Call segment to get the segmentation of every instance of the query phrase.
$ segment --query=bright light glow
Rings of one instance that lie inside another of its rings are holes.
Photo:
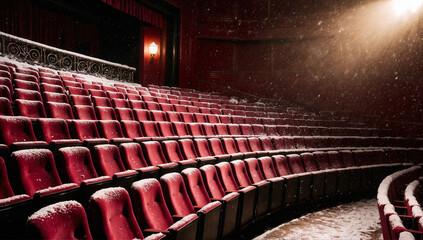
[[[149,53],[152,55],[156,55],[158,51],[158,45],[153,42],[149,45]]]
[[[410,13],[416,13],[423,4],[423,0],[392,0],[392,6],[395,12],[398,16]]]

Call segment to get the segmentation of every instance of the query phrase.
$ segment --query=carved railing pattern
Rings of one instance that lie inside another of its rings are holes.
[[[76,53],[63,50],[14,36],[6,33],[0,32],[0,54],[10,58],[29,63],[36,64],[51,68],[93,75],[110,79],[128,82],[133,82],[136,69],[128,66],[110,62],[95,58]]]

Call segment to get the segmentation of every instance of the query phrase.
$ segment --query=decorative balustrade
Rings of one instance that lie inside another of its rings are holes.
[[[60,49],[49,46],[1,32],[0,33],[0,55],[6,56],[12,59],[40,65],[51,68],[93,75],[110,79],[128,82],[133,82],[136,69],[128,66],[115,63]]]

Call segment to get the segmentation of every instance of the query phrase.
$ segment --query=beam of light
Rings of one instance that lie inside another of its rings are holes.
[[[397,16],[400,16],[406,14],[415,13],[421,8],[423,4],[423,0],[392,0],[392,7],[394,10]]]

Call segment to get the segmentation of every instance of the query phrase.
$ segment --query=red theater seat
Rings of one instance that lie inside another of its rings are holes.
[[[88,90],[82,88],[69,86],[67,87],[69,95],[80,95],[89,96],[89,94]]]
[[[172,123],[168,122],[158,122],[157,124],[161,134],[161,136],[166,137],[168,139],[179,139],[179,135],[178,137],[173,128],[173,127]]]
[[[72,114],[72,109],[70,105],[66,103],[59,103],[51,102],[47,102],[47,106],[48,112],[49,117],[53,118],[70,119],[74,119],[73,112]]]
[[[119,121],[126,120],[135,120],[132,109],[128,108],[115,108],[115,112]]]
[[[83,143],[77,139],[72,139],[66,121],[62,119],[55,119],[41,118],[37,120],[37,125],[39,128],[39,132],[41,135],[43,140],[50,144],[51,149],[55,150],[61,147],[68,146],[80,145]]]
[[[286,156],[286,159],[290,168],[291,172],[298,175],[300,180],[299,184],[299,188],[298,201],[300,202],[304,202],[310,200],[311,189],[312,183],[312,174],[308,173],[305,171],[301,157],[297,154],[291,154]]]
[[[212,156],[200,157],[194,144],[192,140],[190,139],[180,139],[179,142],[183,154],[185,159],[193,159],[198,160],[198,163],[200,166],[208,164],[212,164],[215,163],[216,159],[213,157]]]
[[[200,239],[207,239],[205,238],[217,239],[219,227],[220,212],[221,208],[221,203],[217,202],[211,202],[203,206],[204,207],[198,206],[193,206],[186,190],[183,178],[179,173],[170,173],[165,175],[160,178],[160,182],[162,186],[164,196],[170,212],[174,215],[184,216],[184,217],[197,212],[197,214],[199,217],[199,224],[197,230],[197,237]]]
[[[53,195],[57,196],[67,194],[69,194],[78,190],[77,184],[64,184],[63,186],[58,174],[52,152],[46,149],[27,149],[13,152],[10,157],[11,171],[10,177],[15,183],[16,188],[19,193],[24,193],[37,199]]]
[[[99,120],[97,126],[98,124],[98,130],[101,136],[109,140],[111,144],[118,144],[126,142],[130,142],[133,140],[129,138],[125,138],[122,131],[121,126],[119,122],[114,120]]]
[[[209,140],[208,138],[210,148],[212,152],[214,157],[220,162],[224,161],[228,161],[231,159],[231,155],[227,154],[220,139],[218,138],[210,138]]]
[[[43,94],[43,98],[45,102],[53,102],[64,103],[68,103],[68,98],[66,94],[54,93],[44,92]]]
[[[197,165],[197,161],[195,160],[183,158],[185,157],[183,156],[178,142],[174,140],[170,140],[168,141],[163,141],[162,144],[162,148],[164,153],[166,157],[169,162],[177,163],[178,164],[180,169],[183,169],[191,167],[196,167]]]
[[[252,221],[254,216],[255,210],[255,200],[257,192],[257,188],[250,186],[240,189],[236,181],[231,168],[230,164],[227,162],[223,162],[215,165],[221,183],[225,191],[225,193],[229,193],[236,192],[240,194],[240,214],[238,214],[237,225],[241,227],[246,225]]]
[[[14,87],[17,88],[21,89],[37,91],[39,92],[40,90],[40,88],[38,84],[34,82],[27,81],[15,79],[13,82],[14,83]]]
[[[0,116],[0,127],[1,125],[0,131],[1,143],[6,144],[9,148],[11,152],[14,150],[29,148],[47,147],[47,143],[43,141],[37,141],[34,132],[30,118],[24,117]]]
[[[102,120],[117,120],[116,114],[114,109],[110,107],[95,107],[95,111],[97,116],[97,119]]]
[[[16,111],[17,115],[23,116],[31,118],[45,118],[46,114],[43,103],[40,101],[25,100],[17,99],[15,102]]]
[[[11,116],[13,116],[14,115],[12,110],[12,106],[10,100],[8,98],[0,97],[0,115]]]
[[[234,175],[240,188],[244,188],[249,186],[253,186],[257,188],[257,203],[255,207],[255,214],[258,216],[262,216],[267,213],[270,205],[269,199],[270,193],[271,188],[269,183],[265,181],[261,181],[261,180],[256,183],[254,183],[248,174],[246,165],[244,161],[240,160],[235,160],[230,163]]]
[[[128,193],[124,188],[118,187],[114,188],[105,188],[94,193],[89,200],[88,213],[93,239],[143,239],[144,237],[139,226],[134,214],[130,197]]]
[[[97,120],[94,109],[92,106],[88,106],[76,105],[77,106],[73,106],[73,112],[76,119],[85,120]]]
[[[155,141],[146,141],[140,143],[143,151],[144,156],[150,166],[156,166],[160,168],[160,175],[162,175],[169,172],[173,172],[177,170],[178,166],[178,164],[174,163],[169,163],[165,157],[163,151],[159,142]]]
[[[86,145],[90,147],[93,145],[98,144],[103,144],[108,143],[108,140],[100,137],[95,121],[87,120],[74,120],[69,123],[71,134],[73,136],[84,142],[84,145]]]
[[[121,121],[122,132],[123,132],[125,137],[129,138],[137,142],[146,141],[152,139],[149,137],[144,137],[140,124],[138,121]]]
[[[92,106],[92,104],[91,100],[89,96],[81,95],[70,95],[71,104],[74,105],[79,105]]]
[[[187,123],[181,122],[172,122],[172,124],[176,134],[181,138],[190,138],[192,137],[188,131],[186,124]]]
[[[92,94],[92,101],[94,105],[94,106],[99,107],[110,107],[112,106],[109,98],[107,97],[93,96]]]
[[[167,117],[166,116],[165,112],[161,111],[152,110],[151,112],[150,110],[150,114],[152,118],[152,121],[160,122],[161,121],[168,121]]]
[[[27,221],[27,234],[30,239],[71,239],[75,238],[88,240],[92,239],[91,233],[89,228],[88,221],[85,211],[82,205],[75,201],[66,201],[62,202],[58,202],[47,206],[37,211],[30,216]]]
[[[146,233],[162,232],[167,234],[178,240],[192,240],[196,239],[196,233],[198,221],[198,218],[196,214],[191,214],[184,217],[175,223],[165,201],[160,183],[157,179],[150,178],[142,180],[133,183],[132,188],[132,194],[134,206],[134,211],[142,230]]]
[[[146,161],[143,154],[141,147],[138,143],[122,143],[119,147],[120,152],[123,163],[126,169],[130,169],[135,170],[139,172],[141,178],[146,178],[151,177],[158,178],[159,168],[154,166],[149,166]]]
[[[42,92],[47,92],[60,93],[64,94],[65,93],[65,89],[62,86],[58,85],[49,84],[45,83],[41,83],[40,86]]]
[[[134,116],[135,120],[140,121],[138,122],[147,121],[151,121],[151,118],[150,111],[146,109],[133,109]]]
[[[137,109],[146,109],[146,107],[144,101],[138,100],[129,100],[130,108],[134,110]]]
[[[112,106],[115,108],[130,108],[130,104],[129,104],[128,100],[124,99],[111,99]]]
[[[27,100],[36,101],[42,101],[42,98],[40,92],[31,90],[19,89],[15,89],[14,91],[14,95],[15,99]],[[1,96],[6,97],[10,99],[10,92],[8,97],[7,95],[9,91],[8,88],[3,86],[0,86],[0,90]]]

